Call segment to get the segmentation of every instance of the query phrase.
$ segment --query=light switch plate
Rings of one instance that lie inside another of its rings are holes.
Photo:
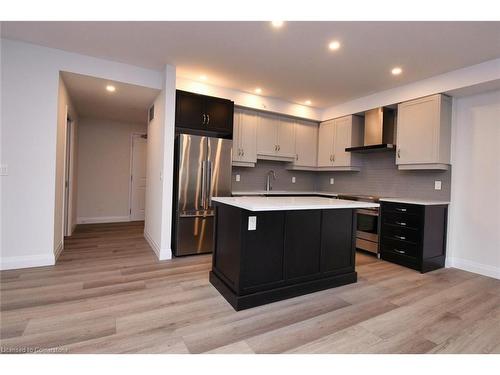
[[[249,216],[248,221],[248,230],[251,231],[256,230],[257,217],[255,216]]]
[[[442,185],[441,181],[437,180],[435,182],[434,189],[437,190],[441,190],[442,186]]]
[[[294,175],[292,178],[292,183],[296,183],[296,178]]]
[[[0,176],[7,176],[8,174],[8,166],[6,164],[2,164],[1,166],[0,164]]]
[[[334,183],[334,178],[330,178],[330,185],[333,185]]]
[[[236,174],[235,178],[236,182],[240,182],[240,175],[238,174]]]

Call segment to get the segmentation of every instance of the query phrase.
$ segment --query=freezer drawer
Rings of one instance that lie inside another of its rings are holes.
[[[176,256],[190,255],[194,254],[209,253],[213,251],[214,239],[214,216],[194,216],[181,216],[178,220],[177,233]]]

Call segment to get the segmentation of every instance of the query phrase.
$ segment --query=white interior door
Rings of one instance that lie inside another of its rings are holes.
[[[130,220],[135,221],[140,221],[145,219],[145,204],[146,182],[146,170],[147,140],[144,135],[134,134],[132,141],[131,173],[131,189],[130,212]]]

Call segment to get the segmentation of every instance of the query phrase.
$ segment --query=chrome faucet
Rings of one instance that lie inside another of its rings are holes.
[[[266,183],[266,192],[268,192],[272,190],[272,186],[271,177],[275,180],[277,179],[277,176],[274,170],[270,170],[267,174]]]

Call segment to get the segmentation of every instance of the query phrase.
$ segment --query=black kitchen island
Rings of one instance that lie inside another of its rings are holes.
[[[355,209],[377,207],[379,204],[315,197],[229,197],[227,198],[214,198],[216,214],[215,227],[215,243],[210,281],[232,306],[236,311],[321,290],[356,282],[355,259],[356,216]]]

